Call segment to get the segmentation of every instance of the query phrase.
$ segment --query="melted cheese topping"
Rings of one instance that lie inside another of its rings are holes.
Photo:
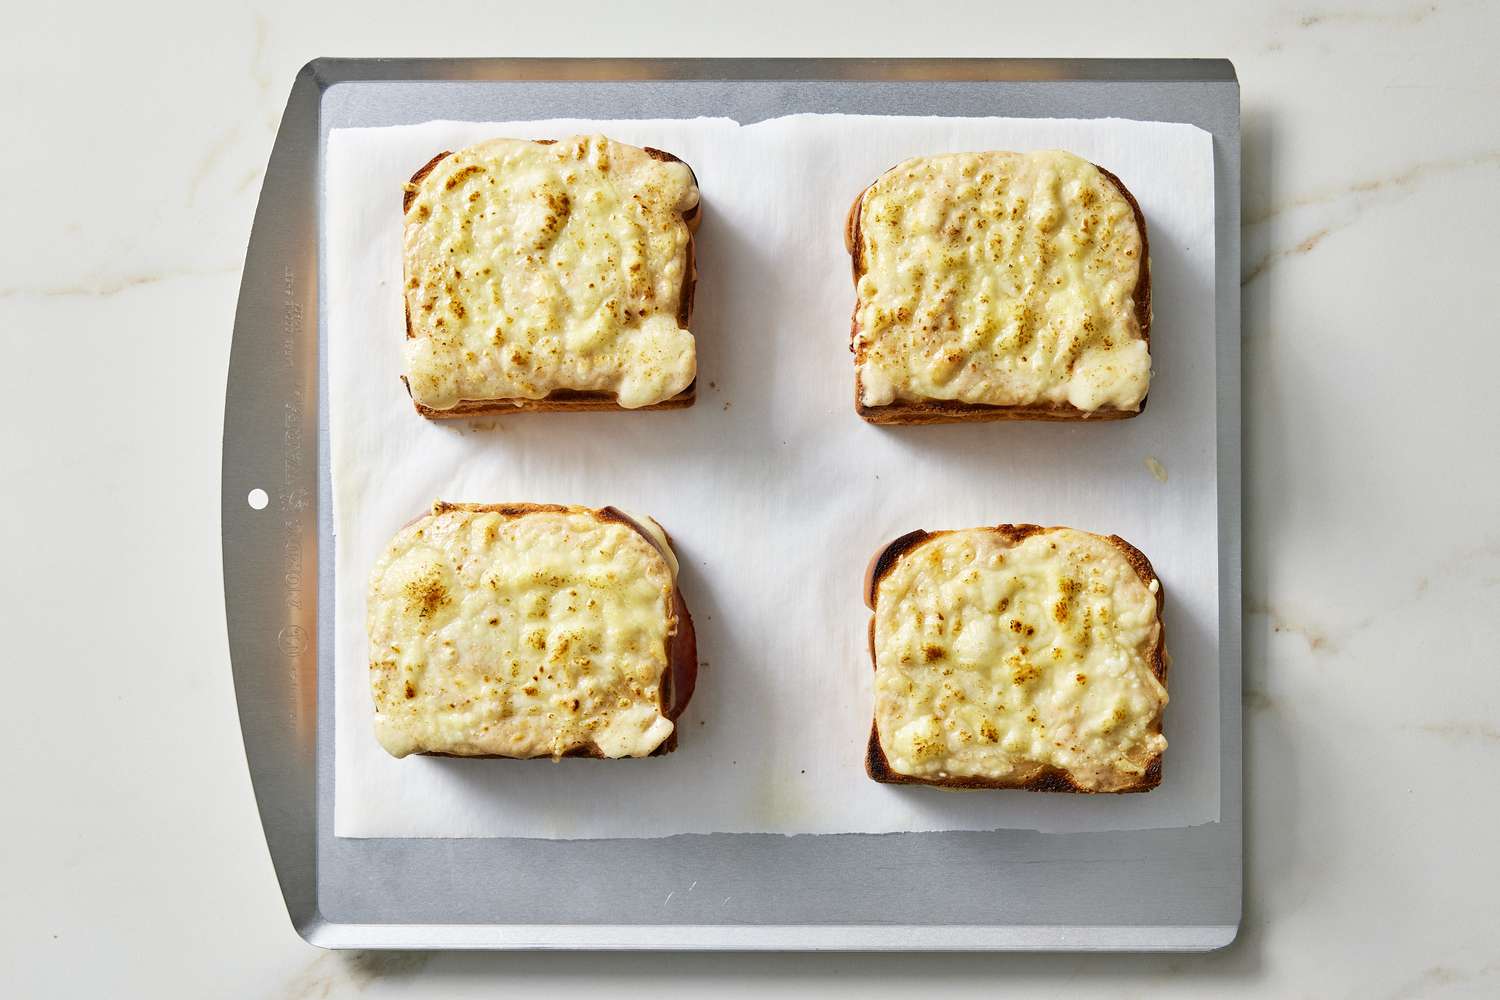
[[[546,144],[514,139],[492,139],[443,158],[415,187],[405,217],[405,294],[411,332],[405,350],[409,388],[417,403],[448,410],[463,400],[535,400],[561,389],[615,393],[621,407],[635,408],[667,400],[687,388],[696,374],[694,338],[678,324],[690,235],[682,215],[698,204],[699,192],[685,163],[656,161],[641,149],[593,135]]]
[[[459,755],[554,756],[593,744],[607,757],[648,756],[675,730],[660,708],[660,687],[668,662],[667,642],[677,623],[672,613],[673,573],[660,550],[628,525],[599,519],[584,507],[513,515],[453,509],[440,505],[398,534],[374,568],[368,596],[368,627],[377,739],[394,757],[427,750]]]
[[[1064,151],[966,153],[908,160],[885,174],[863,195],[859,219],[863,273],[857,283],[855,351],[863,404],[875,406],[905,401],[945,400],[994,405],[1070,404],[1086,412],[1106,408],[1138,411],[1149,387],[1150,356],[1136,316],[1134,296],[1141,267],[1143,239],[1132,208],[1116,186],[1091,163]]]
[[[1069,528],[1031,535],[1013,548],[994,530],[976,529],[935,535],[903,554],[878,585],[874,623],[876,727],[891,768],[901,774],[931,778],[969,776],[1020,784],[1048,765],[1067,771],[1082,788],[1107,792],[1136,783],[1151,759],[1167,746],[1158,722],[1168,695],[1146,659],[1158,639],[1156,580],[1144,584],[1117,548],[1101,537]]]

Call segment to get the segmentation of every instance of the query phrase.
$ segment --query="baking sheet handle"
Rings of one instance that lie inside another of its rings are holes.
[[[292,922],[305,935],[318,920],[315,881],[315,753],[318,569],[318,471],[317,206],[318,118],[322,86],[311,63],[296,77],[267,168],[246,257],[236,314],[226,393],[222,461],[221,523],[226,616],[235,689],[247,759],[267,842]]]

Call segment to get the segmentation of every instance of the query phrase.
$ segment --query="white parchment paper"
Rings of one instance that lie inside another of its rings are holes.
[[[1013,828],[1068,831],[1178,827],[1219,818],[1219,731],[1213,170],[1210,134],[1188,125],[1123,121],[795,116],[742,127],[729,120],[451,123],[332,131],[326,149],[324,242],[336,572],[336,836],[648,837],[711,832],[837,833]],[[401,383],[401,184],[435,153],[493,136],[548,137],[593,131],[675,152],[695,168],[705,208],[697,239],[700,275],[692,326],[699,352],[698,404],[665,413],[524,414],[437,424],[416,415]],[[682,566],[681,585],[697,624],[701,669],[675,754],[641,761],[390,759],[373,739],[364,619],[368,573],[391,536],[435,499],[614,504],[655,516],[672,532]],[[879,173],[905,157],[953,150],[1066,148],[1109,168],[1137,195],[1148,221],[1152,267],[1154,376],[1147,411],[1136,420],[1088,425],[1013,423],[884,429],[864,424],[853,411],[849,323],[854,294],[841,232],[849,203]],[[1171,667],[1164,782],[1147,795],[1089,797],[1007,791],[964,793],[874,784],[861,769],[871,714],[871,675],[860,583],[875,548],[905,531],[1030,521],[1122,534],[1150,556],[1164,583]]]

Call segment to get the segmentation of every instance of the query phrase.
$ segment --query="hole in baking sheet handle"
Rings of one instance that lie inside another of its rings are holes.
[[[255,488],[250,491],[247,497],[248,504],[253,509],[258,511],[266,508],[269,502],[269,498],[267,492],[260,488]]]

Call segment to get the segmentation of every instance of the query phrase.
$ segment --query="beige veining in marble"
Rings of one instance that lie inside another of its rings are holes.
[[[1492,722],[1470,721],[1456,721],[1452,722],[1422,724],[1419,728],[1422,732],[1450,740],[1479,740],[1494,743],[1500,743],[1500,726]]]
[[[201,186],[207,177],[222,160],[239,137],[241,130],[239,125],[233,125],[209,142],[189,179],[187,186],[187,197],[190,202],[194,202]]]
[[[1472,155],[1419,161],[1392,173],[1360,179],[1338,189],[1299,195],[1265,208],[1246,212],[1243,218],[1244,226],[1259,225],[1285,213],[1311,206],[1333,203],[1353,196],[1399,189],[1408,189],[1437,175],[1459,170],[1487,167],[1500,168],[1500,150],[1484,150]]]
[[[1300,195],[1264,209],[1248,212],[1243,222],[1249,242],[1262,242],[1255,230],[1294,211],[1321,206],[1340,208],[1339,219],[1323,224],[1291,246],[1265,251],[1244,268],[1241,285],[1249,285],[1284,258],[1311,252],[1327,237],[1359,221],[1361,214],[1376,204],[1408,196],[1426,182],[1451,172],[1476,169],[1497,171],[1496,184],[1500,186],[1500,150],[1486,150],[1469,156],[1422,161],[1391,174],[1359,180],[1337,190]]]
[[[1375,11],[1358,7],[1325,10],[1301,14],[1297,18],[1297,26],[1304,29],[1325,26],[1366,25],[1381,26],[1397,26],[1418,24],[1439,12],[1439,4],[1429,3],[1404,7],[1400,7],[1390,11]]]
[[[216,268],[200,269],[188,269],[177,271],[97,277],[74,284],[31,286],[0,287],[0,299],[28,297],[55,298],[108,298],[135,288],[187,279],[220,277],[236,274],[240,271],[239,265],[227,265]]]

